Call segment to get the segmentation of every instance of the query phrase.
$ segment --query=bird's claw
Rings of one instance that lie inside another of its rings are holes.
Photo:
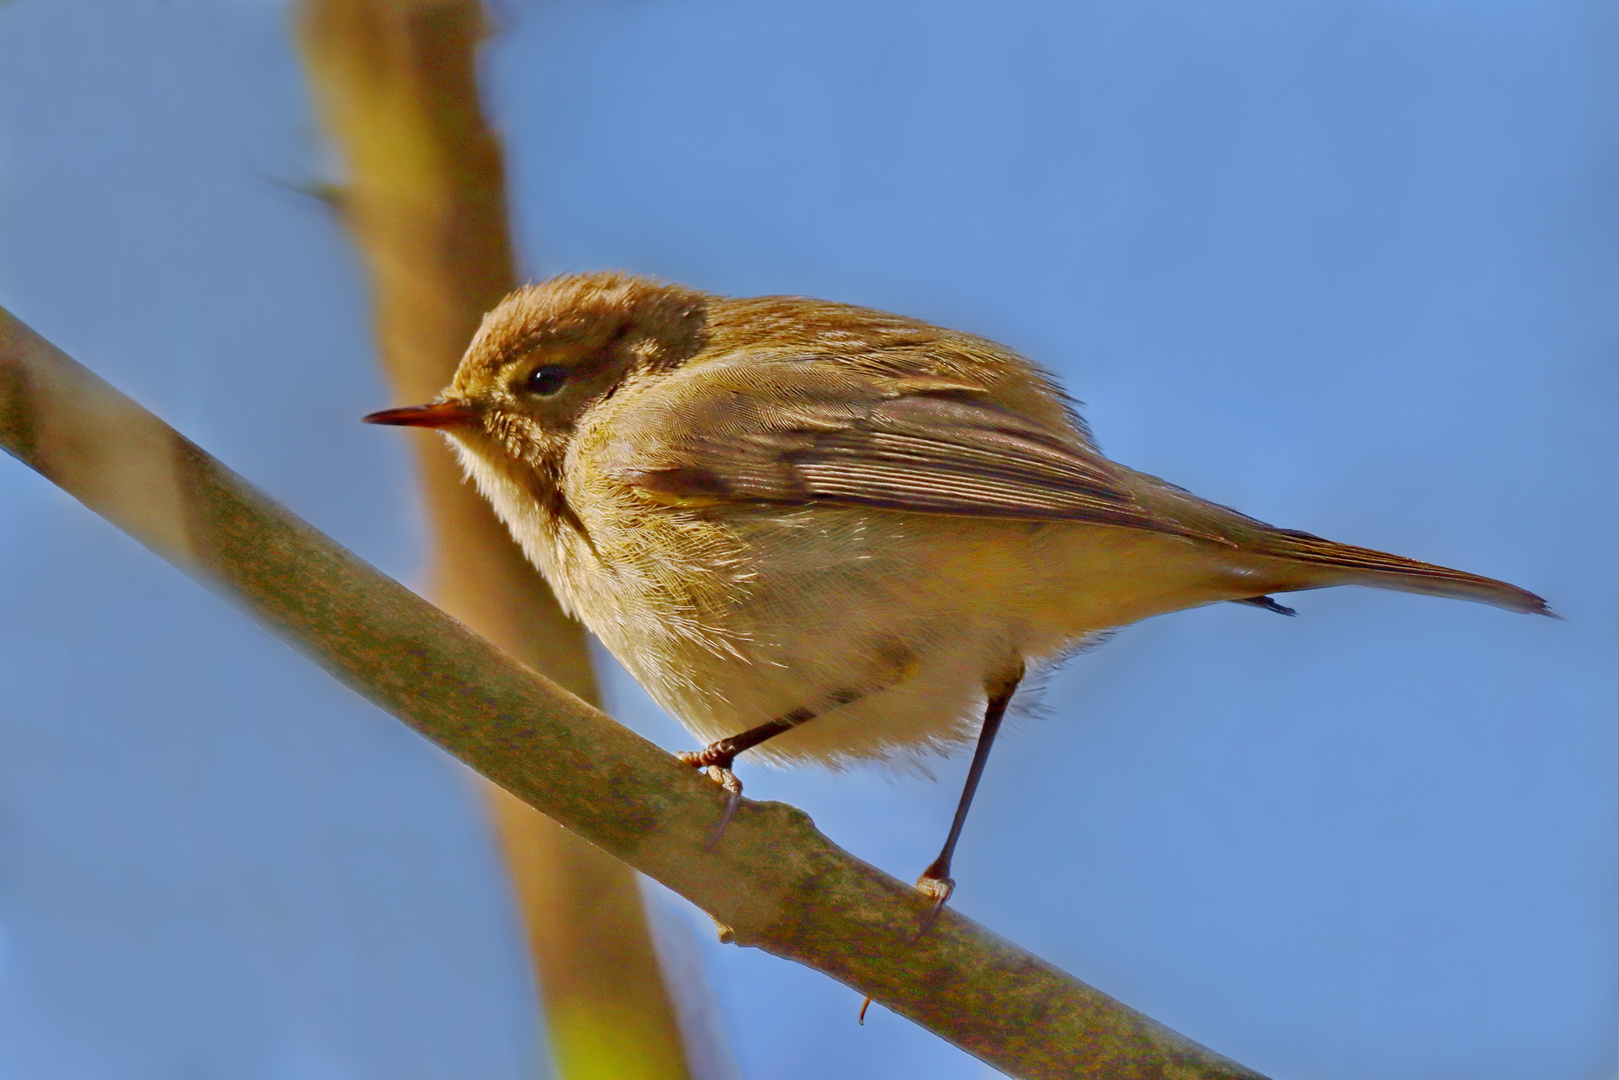
[[[740,804],[742,792],[742,784],[730,768],[714,765],[707,768],[708,775],[726,791],[727,797],[720,819],[705,844],[705,850],[713,850],[719,842]]]
[[[925,896],[932,899],[932,903],[923,920],[921,927],[913,939],[913,944],[921,939],[931,927],[954,891],[955,883],[950,877],[935,877],[925,874],[916,881],[915,888]]]
[[[719,821],[704,844],[705,850],[713,850],[721,840],[729,824],[739,807],[743,788],[731,767],[735,755],[716,755],[710,748],[700,751],[686,751],[675,755],[685,764],[702,770],[726,792],[726,801]]]

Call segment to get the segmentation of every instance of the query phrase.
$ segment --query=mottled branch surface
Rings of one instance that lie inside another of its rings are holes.
[[[499,650],[259,494],[208,455],[5,313],[0,311],[0,441],[13,454],[177,566],[240,600],[264,624],[291,641],[343,682],[556,821],[698,904],[734,931],[734,940],[819,969],[1013,1076],[1051,1078],[1254,1078],[1258,1075],[1193,1043],[948,909],[919,944],[911,942],[926,905],[913,889],[832,845],[803,812],[782,804],[745,801],[717,850],[703,850],[723,797],[710,781]]]
[[[399,403],[424,403],[447,384],[482,315],[515,286],[500,142],[481,115],[475,57],[485,31],[480,0],[302,0],[297,9],[297,35],[317,110],[346,167],[334,204],[367,269],[379,358]],[[561,1080],[681,1080],[689,1074],[683,1040],[655,950],[635,873],[491,784],[488,800],[517,898],[541,995],[549,1045]],[[411,432],[417,472],[429,518],[429,594],[441,607],[492,643],[590,702],[597,700],[586,634],[568,617],[483,499],[465,482],[445,443],[434,435]]]

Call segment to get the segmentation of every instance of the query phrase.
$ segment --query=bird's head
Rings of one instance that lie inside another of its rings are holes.
[[[693,356],[704,344],[708,295],[697,291],[619,272],[565,275],[513,292],[485,316],[449,386],[430,404],[380,411],[363,418],[369,423],[436,428],[456,442],[476,476],[480,464],[527,489],[555,483],[570,442],[583,417],[631,381],[655,378]]]

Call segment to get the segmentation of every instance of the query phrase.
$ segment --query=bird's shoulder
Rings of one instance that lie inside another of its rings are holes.
[[[600,485],[656,505],[686,510],[715,506],[842,504],[926,513],[1109,524],[1157,530],[1167,527],[1137,504],[1113,465],[1093,449],[1057,384],[1027,360],[993,342],[870,309],[802,309],[803,301],[765,297],[719,313],[705,348],[675,370],[643,374],[623,385],[574,443],[575,459]]]
[[[791,363],[802,366],[802,378],[845,387],[860,384],[887,395],[956,393],[990,403],[1048,428],[1054,436],[1075,437],[1089,445],[1089,435],[1071,399],[1049,372],[998,342],[882,310],[792,296],[771,296],[719,301],[710,311],[708,342],[693,367]]]
[[[831,424],[881,423],[882,403],[914,398],[937,404],[952,400],[1004,415],[1008,423],[1038,432],[1053,441],[1091,450],[1090,437],[1071,400],[1048,372],[1015,352],[992,341],[884,311],[797,297],[759,297],[717,300],[709,312],[706,343],[699,353],[673,370],[644,374],[628,381],[603,408],[587,437],[597,445],[652,452],[669,441],[686,441],[707,431],[738,433],[756,425],[778,430],[804,424],[815,430]]]

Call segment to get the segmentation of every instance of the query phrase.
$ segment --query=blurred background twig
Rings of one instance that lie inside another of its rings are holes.
[[[483,312],[517,284],[510,242],[501,147],[481,114],[475,56],[486,31],[480,0],[303,0],[296,11],[299,41],[318,110],[347,168],[333,200],[369,271],[379,356],[400,403],[427,402],[447,383]],[[553,1056],[563,1080],[599,1077],[655,1080],[689,1075],[682,1039],[633,871],[553,823],[493,784],[484,785],[526,928]],[[566,615],[436,436],[413,437],[418,475],[431,525],[430,594],[440,606],[497,646],[591,702],[599,700],[584,630]]]

